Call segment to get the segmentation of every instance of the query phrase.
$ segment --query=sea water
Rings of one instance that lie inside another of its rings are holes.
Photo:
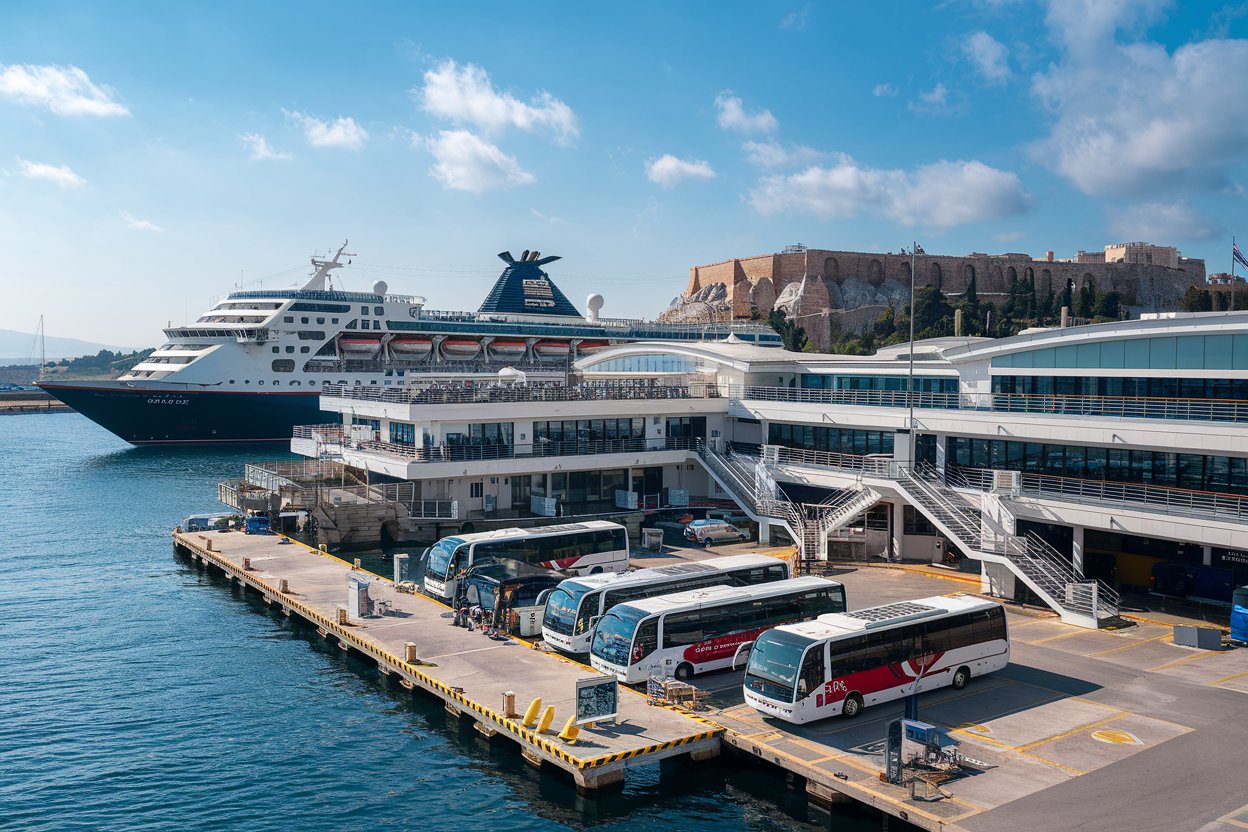
[[[217,480],[240,476],[244,463],[275,455],[275,450],[133,448],[77,414],[0,416],[0,456],[7,474],[0,492],[0,829],[27,830],[475,830],[686,830],[877,829],[880,821],[851,813],[832,816],[813,808],[779,776],[732,760],[631,770],[624,790],[595,800],[578,797],[566,775],[536,772],[506,743],[490,744],[446,715],[437,700],[387,686],[370,665],[345,656],[310,630],[269,611],[257,598],[174,557],[169,533],[184,515],[223,510],[215,501]]]

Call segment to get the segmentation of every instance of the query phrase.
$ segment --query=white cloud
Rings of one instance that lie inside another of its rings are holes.
[[[725,90],[716,96],[715,103],[718,113],[717,120],[720,128],[745,133],[771,133],[779,129],[778,121],[769,110],[749,112],[745,111],[741,98],[732,95],[730,90]]]
[[[810,164],[824,158],[827,154],[810,147],[801,145],[784,146],[777,142],[745,142],[742,147],[750,164],[768,168],[787,167]]]
[[[255,161],[272,160],[288,160],[292,158],[290,153],[282,151],[275,151],[268,143],[265,135],[254,133],[240,135],[241,140],[249,147],[251,160]]]
[[[566,224],[566,220],[556,216],[545,214],[532,207],[530,210],[533,216],[539,219],[554,225],[561,225]]]
[[[37,65],[16,65],[0,66],[0,95],[25,105],[42,107],[62,116],[130,116],[127,108],[117,101],[117,93],[109,87],[93,83],[85,71],[75,66]]]
[[[665,188],[670,188],[686,180],[709,180],[717,175],[708,162],[700,160],[682,160],[669,153],[648,162],[646,166],[647,179]]]
[[[27,178],[47,181],[64,188],[79,188],[86,185],[86,180],[73,171],[66,165],[55,166],[50,164],[34,162],[18,158],[18,174]]]
[[[919,93],[918,99],[909,103],[908,107],[911,111],[921,113],[942,113],[948,109],[948,100],[949,90],[941,83],[937,83],[931,90]]]
[[[1026,234],[1020,230],[1011,231],[998,233],[993,235],[994,241],[1001,243],[1015,242],[1024,238]]]
[[[356,123],[352,117],[340,117],[331,122],[327,122],[297,111],[283,111],[288,118],[302,126],[308,143],[315,147],[337,147],[354,150],[360,149],[369,137],[368,132]]]
[[[536,181],[536,176],[520,167],[515,157],[507,155],[495,145],[484,140],[467,130],[449,130],[426,139],[414,137],[413,142],[430,150],[437,162],[430,170],[431,175],[449,189],[479,193],[530,184]]]
[[[811,8],[810,4],[806,4],[801,10],[792,12],[786,15],[780,22],[779,27],[785,30],[791,30],[800,31],[805,29],[808,25]]]
[[[872,92],[875,97],[895,97],[898,93],[898,89],[890,83],[887,82],[878,84],[873,88]]]
[[[850,218],[865,214],[886,217],[907,226],[920,225],[939,229],[1023,213],[1031,201],[1016,174],[987,166],[978,161],[942,161],[910,171],[866,168],[842,153],[831,166],[812,166],[801,172],[785,176],[764,177],[750,194],[751,205],[761,214],[807,214],[823,219]]]
[[[1235,104],[1248,98],[1248,40],[1206,40],[1185,44],[1171,53],[1161,44],[1139,41],[1122,43],[1117,37],[1139,31],[1159,14],[1158,4],[1065,2],[1053,1],[1046,19],[1063,52],[1061,61],[1033,78],[1032,91],[1054,119],[1048,135],[1031,149],[1037,158],[1086,193],[1094,195],[1155,193],[1173,188],[1219,189],[1229,182],[1232,168],[1248,158],[1248,110]]]
[[[1008,80],[1012,74],[1009,64],[1006,50],[1003,44],[984,31],[976,31],[968,36],[962,43],[963,54],[973,63],[981,76],[990,83],[999,83]]]
[[[452,59],[424,73],[424,86],[415,92],[424,111],[457,123],[470,124],[491,135],[511,126],[531,133],[548,133],[556,142],[567,143],[578,137],[579,129],[576,116],[569,106],[546,91],[540,91],[526,104],[510,94],[498,91],[483,68],[472,64],[459,65]]]
[[[1195,210],[1183,200],[1170,203],[1149,202],[1132,205],[1124,209],[1112,210],[1109,217],[1110,230],[1120,239],[1145,240],[1163,244],[1191,241],[1213,240],[1222,234],[1223,229],[1216,219]]]
[[[163,233],[165,229],[149,221],[136,218],[127,211],[123,209],[119,213],[126,225],[133,230],[157,233]]]

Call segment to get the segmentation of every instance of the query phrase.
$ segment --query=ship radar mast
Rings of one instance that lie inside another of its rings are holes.
[[[327,287],[327,281],[332,271],[346,265],[341,263],[340,259],[344,254],[348,241],[344,240],[343,244],[336,252],[331,261],[312,256],[311,263],[315,270],[309,280],[303,287],[302,291],[324,291]],[[351,257],[356,256],[349,253],[344,256]]]

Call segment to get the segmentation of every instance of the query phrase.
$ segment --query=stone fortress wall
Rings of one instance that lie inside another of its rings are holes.
[[[714,306],[731,311],[733,318],[748,318],[753,307],[765,316],[778,305],[793,317],[837,319],[845,332],[862,331],[888,305],[900,308],[909,302],[911,260],[909,255],[811,249],[735,259],[691,268],[686,294],[663,317],[687,319],[707,316],[707,303],[688,304],[689,299],[714,297]],[[1037,297],[1043,297],[1050,289],[1059,296],[1069,282],[1076,292],[1088,284],[1100,291],[1119,291],[1124,306],[1132,313],[1175,310],[1187,287],[1205,284],[1205,263],[1201,259],[1178,258],[1178,268],[1138,263],[1089,263],[1037,260],[1026,254],[1014,253],[994,255],[975,253],[963,256],[921,254],[915,259],[919,286],[935,286],[951,297],[964,293],[973,276],[980,300],[1001,301],[1007,296],[1012,279],[1035,280]],[[826,349],[828,326],[799,321],[817,346]]]

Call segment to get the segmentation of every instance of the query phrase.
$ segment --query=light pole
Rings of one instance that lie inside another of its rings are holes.
[[[915,287],[917,279],[916,268],[917,252],[919,248],[917,242],[912,241],[912,246],[910,250],[911,260],[910,310],[909,317],[909,344],[907,394],[909,439],[910,446],[909,459],[910,465],[914,466],[917,444],[915,433],[914,400],[914,352],[915,330]]]

